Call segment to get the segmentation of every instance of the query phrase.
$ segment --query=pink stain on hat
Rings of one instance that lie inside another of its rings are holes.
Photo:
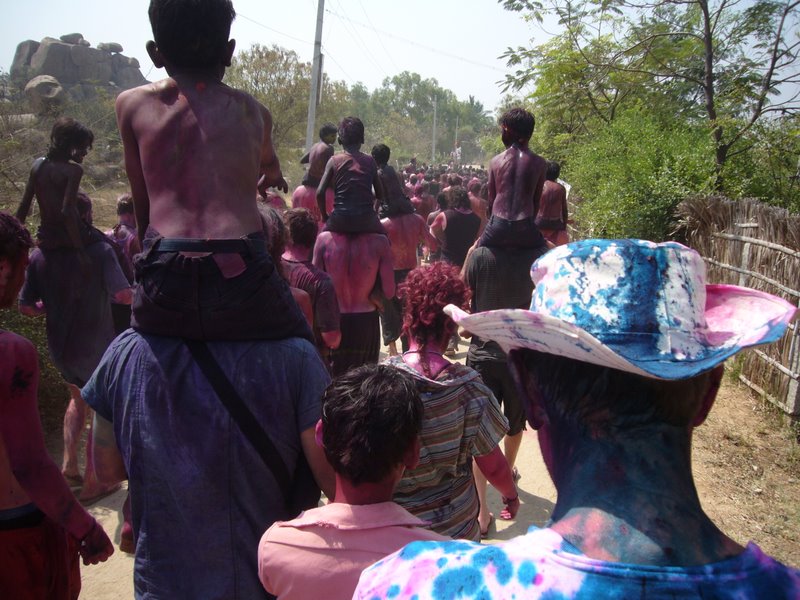
[[[530,310],[497,310],[470,315],[451,305],[444,310],[463,328],[484,338],[494,340],[507,352],[514,348],[528,348],[659,379],[683,379],[710,369],[747,347],[776,341],[782,336],[797,309],[785,300],[758,290],[728,285],[707,285],[705,278],[705,265],[701,256],[692,249],[674,242],[658,244],[641,240],[584,240],[552,249],[533,264],[530,274],[535,284]]]

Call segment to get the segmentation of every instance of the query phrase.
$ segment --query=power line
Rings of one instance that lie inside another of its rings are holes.
[[[355,30],[349,23],[354,22],[348,17],[342,17],[336,13],[326,9],[326,11],[342,20],[343,24],[348,31],[350,31],[352,37],[360,46],[362,48],[363,54],[372,64],[375,68],[383,73],[385,78],[389,78],[388,73],[384,70],[380,64],[375,61],[369,49]],[[341,10],[344,11],[344,9],[341,2],[337,2]]]
[[[359,5],[375,35],[387,56],[394,67],[396,72],[400,72],[401,70],[394,61],[393,58],[383,43],[382,39],[378,32],[372,23],[370,18],[361,1],[362,0],[358,0]]]
[[[377,33],[425,50],[437,55],[446,56],[455,60],[483,68],[496,71],[502,73],[506,73],[506,70],[490,65],[471,60],[458,55],[422,44],[373,27],[372,29]],[[337,14],[336,12],[326,9],[332,15],[349,22],[362,28],[369,29],[370,27],[343,15]]]
[[[313,42],[303,39],[299,38],[273,28],[268,26],[245,15],[241,13],[237,13],[237,17],[240,17],[250,22],[263,28],[298,42],[314,46],[313,45]]]

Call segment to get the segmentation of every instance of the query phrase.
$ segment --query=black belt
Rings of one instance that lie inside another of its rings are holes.
[[[152,251],[163,252],[200,252],[223,253],[266,253],[266,245],[264,239],[254,238],[226,239],[200,239],[162,238],[155,243]]]

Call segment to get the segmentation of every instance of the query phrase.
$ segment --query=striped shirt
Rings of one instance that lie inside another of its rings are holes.
[[[477,520],[479,505],[472,473],[472,457],[490,454],[508,430],[508,423],[491,391],[484,385],[478,373],[469,367],[455,363],[438,374],[435,380],[426,378],[404,363],[401,357],[391,357],[387,363],[412,375],[423,400],[424,408],[419,465],[413,469],[407,469],[395,492],[394,500],[417,517],[431,523],[431,530],[452,537],[478,540],[480,536]]]

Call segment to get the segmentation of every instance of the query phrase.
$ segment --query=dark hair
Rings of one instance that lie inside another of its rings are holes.
[[[517,107],[509,110],[502,115],[499,123],[511,131],[515,141],[527,142],[530,138],[534,130],[535,124],[535,120],[534,115],[522,108]]]
[[[584,435],[613,435],[615,431],[653,423],[660,423],[683,427],[690,424],[700,408],[709,383],[709,371],[685,380],[657,380],[593,364],[527,349],[513,349],[509,355],[509,361],[527,370],[542,396],[545,410],[550,421]]]
[[[117,199],[116,208],[116,215],[129,214],[133,214],[134,212],[133,198],[131,193],[125,193],[121,194]]]
[[[560,163],[553,161],[548,161],[547,166],[546,175],[546,179],[552,181],[556,181],[560,174]]]
[[[420,344],[426,344],[430,338],[438,339],[447,331],[455,330],[455,323],[441,310],[449,303],[468,311],[470,296],[470,290],[462,279],[458,268],[446,262],[436,262],[428,267],[418,267],[411,271],[404,282],[399,287],[399,296],[404,300],[403,321],[403,333]],[[422,364],[424,370],[427,365]]]
[[[258,202],[257,206],[262,222],[262,226],[264,233],[267,237],[267,250],[277,269],[280,269],[280,259],[285,249],[286,237],[286,228],[280,214],[274,207],[270,206],[263,202]]]
[[[409,375],[391,366],[380,364],[368,364],[353,369],[333,380],[324,393],[322,399],[323,447],[327,459],[335,471],[356,485],[380,482],[401,462],[421,429],[423,406],[414,381]]]
[[[444,210],[448,208],[448,202],[447,195],[443,192],[438,192],[436,198],[436,202],[439,209]]]
[[[337,126],[331,123],[326,123],[320,128],[319,132],[319,136],[321,139],[327,136],[333,135],[337,135]]]
[[[0,259],[8,259],[11,263],[15,263],[23,253],[27,254],[28,250],[34,245],[32,238],[29,232],[16,217],[6,212],[0,212]]]
[[[467,209],[471,208],[471,206],[467,192],[462,186],[454,186],[449,189],[449,200],[448,204],[450,208],[454,209],[458,208]]]
[[[371,153],[377,164],[382,165],[387,163],[390,157],[390,149],[387,145],[380,143],[373,146]]]
[[[93,143],[94,137],[93,132],[87,127],[73,118],[67,117],[61,117],[55,121],[51,131],[50,146],[46,155],[49,160],[70,160],[73,149],[82,147],[91,148]]]
[[[364,144],[364,126],[362,121],[356,117],[349,116],[344,118],[339,124],[338,135],[339,143],[343,145]]]
[[[318,234],[318,224],[312,213],[308,210],[304,208],[295,208],[287,210],[284,214],[284,220],[290,241],[294,244],[310,248],[313,248]]]
[[[226,55],[231,25],[236,13],[230,0],[151,0],[148,13],[156,45],[163,56],[172,66],[188,69],[205,69],[222,65]]]
[[[0,260],[7,260],[10,267],[10,276],[7,282],[0,291],[0,308],[10,308],[14,303],[25,272],[25,268],[28,251],[33,245],[33,241],[29,232],[14,216],[5,212],[0,212]],[[7,360],[4,356],[3,360]]]
[[[468,191],[475,195],[478,195],[480,191],[482,183],[478,180],[472,180],[468,185],[467,190],[468,188]]]

